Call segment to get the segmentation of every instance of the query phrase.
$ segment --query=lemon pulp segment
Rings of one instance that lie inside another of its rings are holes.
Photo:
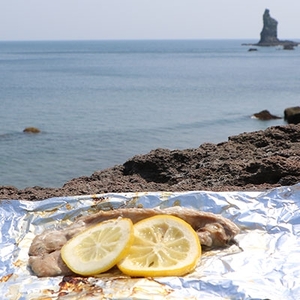
[[[134,238],[132,221],[130,219],[122,218],[105,221],[89,228],[68,241],[62,248],[61,253],[62,258],[69,268],[74,272],[81,275],[94,275],[108,270],[127,254]]]

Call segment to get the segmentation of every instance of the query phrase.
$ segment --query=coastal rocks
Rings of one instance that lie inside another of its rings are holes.
[[[295,45],[291,44],[287,44],[283,46],[283,50],[294,50]]]
[[[297,42],[286,40],[282,40],[278,39],[277,32],[278,21],[271,17],[269,9],[265,9],[263,16],[263,28],[260,34],[260,39],[258,43],[254,44],[244,44],[242,45],[263,46],[283,46],[284,51],[285,50],[289,50],[294,49],[294,47],[299,45],[299,43]]]
[[[76,178],[66,183],[60,188],[50,188],[34,187],[18,190],[13,187],[0,187],[0,199],[10,199],[39,200],[54,197],[107,193],[159,191],[193,191],[197,190],[216,191],[222,191],[263,190],[275,187],[293,185],[300,182],[300,125],[289,124],[291,125],[269,127],[265,130],[247,133],[229,137],[227,142],[217,144],[205,143],[196,148],[182,150],[156,149],[144,155],[136,155],[121,165],[95,172],[90,176]]]
[[[37,128],[35,127],[28,127],[24,129],[23,132],[26,133],[34,133],[34,134],[42,132]]]
[[[279,43],[279,39],[277,37],[277,28],[278,22],[270,16],[270,13],[268,9],[266,9],[263,15],[263,28],[260,34],[261,37],[259,43],[257,44],[266,45],[264,44],[268,45],[272,44],[276,45]]]
[[[278,119],[282,119],[281,117],[274,115],[273,115],[267,110],[263,110],[258,113],[254,113],[253,116],[253,117],[258,119],[261,120],[269,120]]]
[[[300,123],[300,107],[298,106],[294,107],[286,108],[284,111],[284,120],[288,122],[290,124],[296,124]]]
[[[286,49],[290,49],[299,44],[297,43],[292,41],[284,40],[279,40],[277,36],[277,28],[278,22],[270,16],[270,13],[268,9],[265,9],[265,11],[263,15],[263,28],[260,34],[260,41],[255,45],[260,46],[276,46],[281,45]]]

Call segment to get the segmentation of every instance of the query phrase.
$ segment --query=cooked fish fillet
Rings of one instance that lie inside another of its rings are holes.
[[[197,233],[202,246],[207,248],[224,247],[230,243],[239,232],[239,228],[231,221],[219,215],[211,213],[176,206],[176,207],[161,209],[157,208],[153,209],[131,208],[118,209],[109,211],[100,211],[96,213],[78,218],[74,223],[63,229],[47,231],[35,237],[29,250],[29,264],[34,273],[39,277],[65,275],[73,274],[64,263],[61,258],[60,254],[60,250],[65,243],[74,236],[90,226],[106,220],[120,217],[129,218],[135,223],[143,219],[157,215],[171,215],[179,217],[189,223]]]

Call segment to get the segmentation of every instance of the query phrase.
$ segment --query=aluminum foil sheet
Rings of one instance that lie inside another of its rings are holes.
[[[263,192],[223,192],[219,193],[198,191],[177,193],[158,192],[107,194],[72,197],[52,198],[38,202],[10,200],[0,202],[1,241],[0,258],[0,299],[7,299],[137,299],[269,299],[274,300],[291,299],[300,300],[300,183],[291,187],[283,187]],[[163,208],[175,205],[221,214],[235,222],[241,229],[241,233],[236,237],[237,245],[233,245],[226,249],[204,252],[194,272],[182,277],[134,278],[125,276],[115,269],[95,277],[65,277],[37,278],[28,267],[28,250],[34,236],[50,228],[60,228],[68,225],[78,216],[92,213],[101,209],[105,210],[126,207]]]

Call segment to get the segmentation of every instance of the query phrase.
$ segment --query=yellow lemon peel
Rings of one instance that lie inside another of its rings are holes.
[[[188,223],[177,217],[166,215],[160,215],[148,218],[139,222],[134,225],[134,241],[127,255],[118,264],[119,269],[125,274],[135,277],[181,276],[185,275],[195,268],[201,255],[201,247],[198,236],[192,227]]]
[[[109,220],[88,228],[68,241],[61,249],[61,255],[63,260],[66,264],[74,273],[87,276],[90,275],[95,275],[107,271],[119,262],[123,258],[127,255],[134,239],[132,220],[125,218],[115,219]]]

